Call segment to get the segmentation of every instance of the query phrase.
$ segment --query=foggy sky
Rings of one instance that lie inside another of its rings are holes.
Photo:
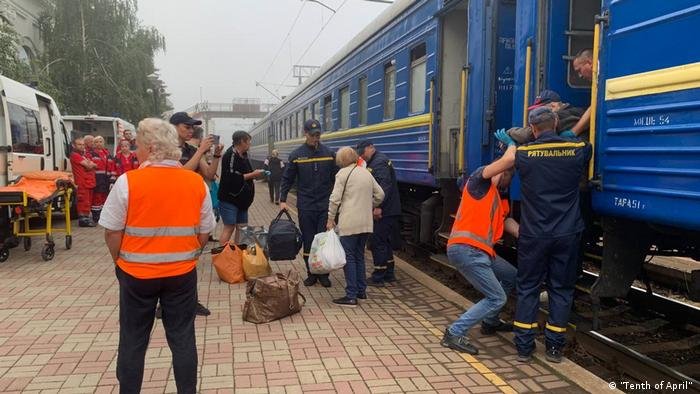
[[[156,56],[156,67],[167,86],[176,110],[188,108],[200,100],[200,86],[205,100],[212,102],[227,102],[236,97],[260,98],[267,102],[278,102],[271,95],[255,85],[255,81],[263,82],[279,96],[290,93],[294,88],[274,86],[278,84],[296,85],[296,78],[283,80],[323,25],[334,13],[318,4],[296,0],[140,0],[138,15],[144,25],[154,26],[165,36],[167,49]],[[319,66],[332,56],[389,5],[359,0],[319,0],[337,10],[343,4],[306,56],[301,60],[301,64]],[[265,77],[265,71],[271,63],[302,5],[303,9],[295,28],[276,61]]]

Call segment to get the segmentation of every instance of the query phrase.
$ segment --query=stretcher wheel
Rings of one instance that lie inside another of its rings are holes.
[[[29,251],[31,248],[32,242],[30,237],[24,237],[23,242],[23,247],[25,251]]]
[[[54,246],[52,245],[48,245],[48,244],[43,247],[41,254],[42,258],[44,261],[48,261],[53,259],[55,254]]]
[[[67,235],[65,239],[65,246],[67,250],[70,250],[72,247],[72,237],[71,235]]]
[[[5,262],[9,257],[9,250],[2,248],[4,249],[0,249],[0,262]]]

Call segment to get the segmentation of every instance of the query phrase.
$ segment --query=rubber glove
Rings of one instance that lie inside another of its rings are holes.
[[[503,143],[509,146],[514,145],[512,146],[516,145],[515,141],[508,135],[505,129],[506,128],[504,128],[497,130],[494,134],[495,138],[502,142]]]
[[[577,138],[577,136],[573,131],[569,130],[565,130],[559,134],[561,137],[568,138],[568,139]]]

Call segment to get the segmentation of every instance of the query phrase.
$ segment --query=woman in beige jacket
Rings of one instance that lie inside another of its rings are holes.
[[[343,306],[357,306],[357,298],[366,299],[366,288],[364,250],[368,237],[373,231],[373,208],[378,207],[384,199],[384,192],[369,171],[362,167],[357,165],[358,156],[354,149],[347,147],[343,147],[336,153],[336,164],[341,168],[336,175],[334,188],[330,197],[327,229],[331,230],[336,226],[334,219],[339,209],[339,216],[337,228],[346,256],[346,264],[344,268],[346,283],[346,296],[332,301]]]

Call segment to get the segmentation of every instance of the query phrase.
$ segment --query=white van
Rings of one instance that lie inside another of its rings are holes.
[[[69,147],[69,137],[63,124],[59,110],[54,100],[49,96],[23,84],[0,75],[0,186],[6,186],[9,180],[13,180],[25,172],[45,170],[53,170],[66,171],[69,167],[67,155]]]
[[[132,136],[135,136],[135,129],[134,125],[120,118],[91,115],[68,115],[63,117],[65,126],[72,138],[83,137],[87,135],[98,136],[102,136],[105,141],[105,147],[113,155],[117,154],[118,146],[115,144],[123,138],[123,132],[127,130],[131,131]]]

